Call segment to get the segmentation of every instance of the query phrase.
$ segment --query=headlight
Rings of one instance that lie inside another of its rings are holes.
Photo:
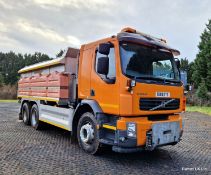
[[[136,123],[127,123],[127,135],[128,137],[132,137],[135,138],[136,136]]]

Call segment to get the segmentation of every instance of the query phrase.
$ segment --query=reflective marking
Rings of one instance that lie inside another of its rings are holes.
[[[66,130],[71,131],[69,129],[62,125],[52,122],[48,121],[49,120],[39,119],[41,121],[55,126]]]
[[[109,125],[103,124],[103,128],[111,129],[112,130],[116,130],[116,127],[115,126],[111,126]]]
[[[100,106],[105,107],[115,108],[118,109],[119,107],[119,105],[106,104],[100,103]]]
[[[40,97],[32,96],[18,96],[18,98],[24,98],[36,100],[43,100],[56,102],[60,101],[56,98]]]

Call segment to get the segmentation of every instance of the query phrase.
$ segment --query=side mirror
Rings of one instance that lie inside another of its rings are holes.
[[[177,57],[175,60],[175,61],[177,68],[180,69],[181,65],[180,61]]]
[[[101,43],[100,45],[99,43],[98,51],[99,53],[105,55],[109,55],[111,46],[111,43]]]
[[[97,68],[97,73],[105,75],[107,75],[109,71],[109,58],[107,57],[100,57],[99,59],[98,57]]]

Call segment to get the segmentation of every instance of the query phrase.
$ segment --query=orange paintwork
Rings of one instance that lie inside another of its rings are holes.
[[[111,37],[113,38],[108,38],[88,44],[82,46],[80,51],[78,81],[78,95],[80,99],[92,99],[96,100],[104,112],[107,113],[122,116],[136,116],[154,114],[172,114],[181,112],[184,108],[183,104],[181,99],[180,107],[178,110],[160,111],[159,110],[153,111],[141,111],[139,108],[139,99],[142,97],[146,98],[155,97],[155,92],[170,92],[171,95],[170,98],[177,98],[184,99],[183,90],[183,86],[174,86],[160,85],[152,84],[136,83],[136,87],[133,88],[133,94],[127,91],[127,84],[128,78],[122,74],[120,58],[118,41],[116,37]],[[115,84],[108,84],[102,80],[95,70],[95,63],[96,49],[100,43],[105,43],[110,42],[114,44],[115,51],[116,67],[116,80]],[[90,91],[94,90],[96,96],[90,96]]]
[[[159,85],[153,84],[149,84],[141,83],[137,82],[135,87],[133,89],[133,94],[132,94],[126,90],[127,78],[123,76],[121,78],[121,82],[120,101],[120,106],[122,106],[120,111],[120,115],[125,116],[132,116],[158,114],[170,114],[175,113],[182,112],[182,103],[180,104],[180,108],[177,110],[173,110],[157,111],[141,111],[139,108],[139,99],[142,98],[156,98],[156,92],[170,92],[170,98],[178,98],[183,99],[184,95],[183,94],[183,86],[180,87],[176,86]],[[130,103],[131,105],[126,105]]]
[[[92,43],[85,46],[84,45],[84,50],[81,50],[81,54],[79,60],[79,69],[78,86],[78,90],[79,98],[86,99],[92,99],[96,100],[105,113],[115,114],[119,114],[119,80],[117,77],[115,84],[108,84],[100,78],[100,76],[96,73],[95,68],[95,51],[99,44],[100,43],[107,42],[111,42],[113,43],[115,48],[118,48],[118,43],[116,39],[111,38],[107,38],[107,39]],[[115,50],[116,58],[116,71],[118,75],[119,73],[119,67],[120,63],[118,55],[118,49]],[[95,96],[90,96],[90,93],[91,89],[95,91]]]

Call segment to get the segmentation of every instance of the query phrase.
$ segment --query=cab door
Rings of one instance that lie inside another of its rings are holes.
[[[103,54],[99,53],[99,45],[95,45],[95,52],[93,55],[93,62],[92,60],[93,66],[91,76],[91,88],[90,95],[92,99],[96,100],[102,109],[104,113],[114,114],[118,115],[119,113],[119,82],[117,76],[117,59],[116,55],[118,55],[116,47],[114,43],[111,43],[110,50],[108,54]],[[97,69],[98,61],[101,57],[107,57],[109,60],[108,70],[108,74],[107,75],[103,75],[99,73],[97,73]]]

